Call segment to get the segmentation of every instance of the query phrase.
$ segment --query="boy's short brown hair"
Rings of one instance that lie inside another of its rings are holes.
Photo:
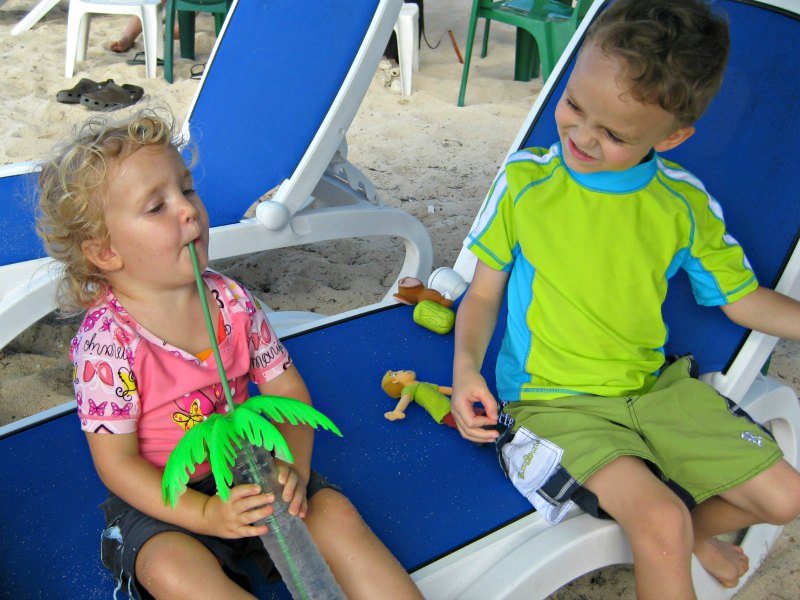
[[[691,125],[702,115],[721,86],[729,49],[728,25],[723,18],[713,13],[707,3],[700,0],[620,0],[615,2],[592,24],[587,33],[586,44],[593,44],[607,54],[621,59],[626,63],[631,95],[639,102],[656,104],[673,115],[683,125]]]

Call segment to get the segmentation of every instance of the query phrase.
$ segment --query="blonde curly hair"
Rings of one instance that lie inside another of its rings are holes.
[[[73,130],[72,135],[55,146],[50,156],[41,166],[36,224],[37,232],[43,241],[47,253],[59,263],[61,268],[57,298],[61,310],[68,314],[76,314],[91,307],[107,292],[109,285],[105,276],[83,253],[82,246],[85,241],[107,239],[108,233],[104,218],[104,202],[110,168],[142,147],[153,145],[179,145],[174,119],[163,110],[143,109],[118,120],[106,115],[91,118]]]

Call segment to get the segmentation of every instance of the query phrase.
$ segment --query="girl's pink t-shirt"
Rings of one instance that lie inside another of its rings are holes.
[[[137,433],[140,455],[162,470],[169,455],[184,434],[213,413],[226,414],[227,406],[213,353],[203,360],[162,340],[137,323],[119,303],[110,290],[102,303],[89,311],[71,344],[70,357],[74,367],[73,382],[82,430],[94,433]],[[220,352],[236,405],[246,400],[248,379],[256,383],[264,383],[283,373],[291,363],[289,355],[269,324],[261,307],[248,291],[229,278],[209,270],[202,277],[219,305],[225,336],[220,345]],[[198,466],[195,477],[209,471],[207,464]]]

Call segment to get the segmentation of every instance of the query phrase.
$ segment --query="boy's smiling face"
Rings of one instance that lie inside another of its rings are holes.
[[[572,170],[582,173],[625,170],[638,164],[653,149],[662,152],[678,146],[695,132],[693,127],[680,125],[673,116],[656,104],[645,104],[634,99],[628,91],[629,83],[622,60],[608,55],[591,43],[581,51],[562,97],[556,108],[555,117],[564,159]]]

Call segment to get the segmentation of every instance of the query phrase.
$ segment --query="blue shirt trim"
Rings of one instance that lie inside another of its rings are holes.
[[[646,187],[657,173],[656,153],[651,150],[644,161],[635,166],[623,171],[605,171],[593,173],[579,173],[570,169],[563,157],[561,144],[557,143],[557,148],[563,166],[574,180],[581,186],[594,191],[619,194],[631,193]]]

